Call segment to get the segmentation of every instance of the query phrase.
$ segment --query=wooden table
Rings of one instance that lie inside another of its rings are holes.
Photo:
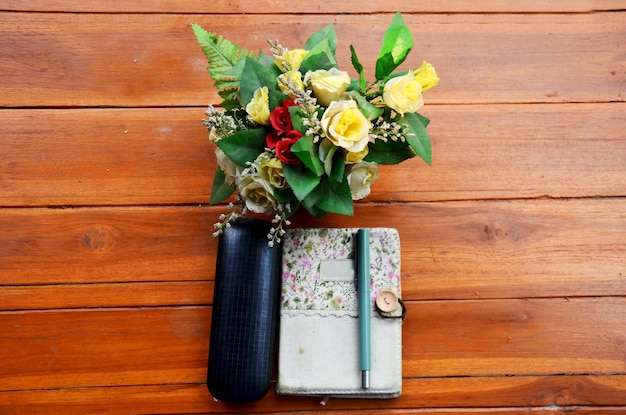
[[[626,413],[626,13],[623,1],[386,1],[285,2],[268,0],[151,2],[147,0],[89,2],[12,0],[1,5],[0,20],[0,414],[147,414],[289,412],[488,413]],[[216,249],[212,226],[224,206],[207,206],[215,163],[213,148],[200,121],[207,104],[219,102],[189,23],[195,22],[254,50],[267,50],[266,40],[276,38],[289,47],[300,47],[309,34],[329,23],[337,24],[339,65],[350,68],[348,45],[354,44],[370,74],[384,30],[396,10],[402,11],[417,43],[411,56],[416,66],[425,58],[437,68],[442,84],[427,93],[423,114],[432,119],[433,166],[415,159],[383,171],[370,197],[357,205],[354,217],[329,216],[318,221],[299,213],[294,226],[388,226],[400,229],[404,296],[409,308],[404,327],[403,396],[392,400],[332,400],[320,407],[318,399],[277,396],[274,391],[256,403],[243,406],[214,402],[205,385]]]

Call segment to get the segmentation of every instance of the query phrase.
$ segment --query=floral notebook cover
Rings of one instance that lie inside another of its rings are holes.
[[[370,228],[370,305],[372,352],[371,386],[368,390],[361,387],[361,374],[359,366],[358,327],[358,306],[355,279],[354,255],[357,229],[345,228],[288,229],[283,242],[282,285],[280,312],[279,361],[277,393],[283,394],[383,398],[400,396],[402,380],[402,313],[400,306],[390,312],[379,312],[375,301],[384,293],[401,298],[400,271],[400,242],[397,230],[389,228]]]

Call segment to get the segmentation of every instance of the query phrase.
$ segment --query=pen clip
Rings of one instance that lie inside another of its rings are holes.
[[[355,288],[358,292],[359,274],[359,268],[358,245],[358,229],[352,236],[352,250],[353,254],[354,274],[354,280]]]

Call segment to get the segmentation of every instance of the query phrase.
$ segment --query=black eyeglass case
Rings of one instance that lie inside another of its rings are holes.
[[[272,374],[280,289],[280,281],[282,250],[279,244],[269,248],[267,235],[273,224],[259,219],[239,219],[223,232],[219,239],[218,246],[208,362],[207,383],[209,391],[215,399],[230,402],[250,402],[261,398],[269,391]]]

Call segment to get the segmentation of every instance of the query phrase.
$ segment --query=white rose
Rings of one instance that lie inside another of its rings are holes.
[[[225,175],[225,183],[230,186],[234,186],[236,178],[240,175],[243,170],[243,168],[239,166],[226,156],[226,154],[220,148],[216,148],[215,152],[218,166],[221,168]]]
[[[323,70],[311,71],[306,73],[304,79],[305,84],[310,82],[316,98],[321,105],[328,107],[332,101],[337,101],[340,97],[347,89],[350,84],[350,77],[348,73],[334,67],[327,71]]]
[[[359,200],[368,196],[371,191],[370,186],[379,178],[379,171],[377,166],[375,163],[367,162],[360,162],[352,166],[350,173],[347,177],[351,191],[352,200]]]
[[[284,172],[281,160],[276,157],[268,157],[260,161],[258,169],[259,174],[264,180],[268,181],[272,188],[280,189],[284,189],[290,187],[284,176]]]
[[[276,200],[274,197],[272,188],[270,183],[264,179],[257,173],[241,176],[237,183],[239,194],[244,201],[248,210],[255,213],[270,215],[276,213]]]

